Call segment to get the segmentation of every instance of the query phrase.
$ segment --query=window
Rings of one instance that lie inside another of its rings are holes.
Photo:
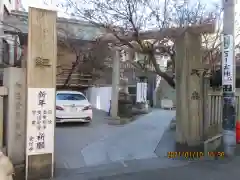
[[[236,86],[234,87],[239,88],[240,88],[240,79],[238,77],[236,80]]]
[[[86,100],[86,98],[81,94],[66,93],[58,93],[56,97],[56,100],[78,100],[76,101],[82,100]]]
[[[136,87],[128,87],[129,94],[134,95],[136,94]]]
[[[222,74],[221,70],[217,70],[217,71],[213,73],[210,79],[210,87],[214,88],[218,88],[222,86]]]
[[[2,58],[4,63],[9,64],[10,63],[9,60],[10,60],[9,57],[9,53],[10,47],[6,40],[4,38],[3,41],[3,51]]]

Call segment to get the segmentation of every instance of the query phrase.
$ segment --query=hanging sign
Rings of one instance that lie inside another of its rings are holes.
[[[223,35],[222,40],[222,82],[223,90],[226,91],[233,91],[233,85],[234,81],[233,77],[234,69],[234,49],[233,51],[234,45],[234,40],[232,35]]]

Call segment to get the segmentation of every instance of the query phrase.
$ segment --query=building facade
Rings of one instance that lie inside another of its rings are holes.
[[[22,4],[21,0],[3,0],[3,1],[5,8],[9,13],[13,10],[19,10],[21,8],[21,4]]]
[[[76,61],[77,55],[73,50],[68,48],[60,43],[58,43],[57,76],[57,88],[61,88],[64,87],[64,84],[70,73],[71,75],[68,88],[78,90],[86,89],[92,86],[103,87],[111,87],[112,81],[112,72],[111,61],[109,64],[103,71],[101,74],[101,77],[93,81],[91,73],[86,72],[86,68],[84,67],[84,63],[81,62],[79,65],[80,69],[77,68],[71,73],[71,69]],[[86,41],[90,41],[104,33],[104,32],[95,26],[88,23],[72,19],[59,18],[57,19],[58,33],[59,39],[65,34],[59,29],[65,29],[68,33],[69,29],[70,29],[73,40],[77,40],[77,46],[85,46]],[[27,53],[27,36],[28,32],[27,25],[27,20],[28,16],[26,12],[16,11],[11,11],[11,17],[5,19],[6,23],[11,25],[21,30],[21,37],[16,35],[16,30],[6,27],[6,30],[10,37],[15,35],[16,40],[15,42],[19,44],[19,39],[21,39],[21,48],[15,45],[15,49],[10,50],[11,54],[9,58],[10,62],[14,62],[14,64],[20,64],[19,59],[19,54],[24,54],[25,58]],[[147,73],[133,67],[126,57],[121,63],[121,75],[128,78],[129,93],[132,97],[133,101],[136,101],[137,88],[136,88],[139,77],[146,76],[148,84],[147,91],[147,98],[150,102],[150,104],[153,104],[154,94],[156,87],[157,75],[154,73]],[[162,58],[158,59],[160,66],[165,66],[165,61],[162,61]],[[137,57],[141,59],[141,55]],[[22,50],[24,52],[18,52]]]
[[[0,26],[1,29],[0,30],[4,35],[3,37],[0,37],[1,41],[2,41],[1,46],[0,48],[2,49],[0,65],[0,84],[2,84],[3,74],[3,68],[7,65],[12,65],[14,64],[13,59],[14,61],[14,56],[16,55],[15,51],[17,51],[16,46],[15,48],[16,42],[16,36],[7,34],[4,34],[4,26]],[[1,2],[0,11],[1,21],[5,21],[3,20],[10,15],[11,11],[15,10],[19,10],[21,6],[21,0],[4,0]]]

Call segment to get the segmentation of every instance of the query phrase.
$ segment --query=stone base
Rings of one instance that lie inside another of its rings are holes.
[[[240,156],[240,144],[237,144],[236,147],[236,156]]]
[[[118,108],[118,114],[119,116],[124,118],[128,118],[132,117],[132,103],[131,98],[129,94],[125,92],[119,92]]]
[[[135,108],[142,109],[146,109],[146,106],[148,106],[147,102],[141,102],[143,103],[137,102],[135,106],[137,107]]]
[[[133,107],[132,109],[132,113],[133,115],[137,115],[148,114],[149,113],[149,109],[140,109]]]
[[[109,117],[105,117],[105,119],[113,121],[117,120],[115,121],[120,120],[120,117],[119,116],[115,117],[107,116]]]
[[[26,167],[25,169],[25,164],[20,165],[14,166],[15,175],[13,177],[14,180],[24,180],[25,178],[25,171]]]
[[[176,159],[179,160],[183,160],[192,161],[205,159],[204,152],[204,145],[202,144],[194,146],[190,146],[187,144],[176,143],[175,146],[175,152],[177,152],[179,154]]]
[[[187,143],[183,144],[176,142],[175,147],[175,151],[178,152],[204,152],[204,145],[203,143],[199,145],[193,146],[189,146]]]
[[[108,121],[108,125],[123,125],[132,121],[132,119],[128,118],[122,118],[118,120],[110,120]]]
[[[173,117],[171,121],[169,126],[170,130],[176,130],[176,117]]]
[[[221,148],[222,142],[222,134],[217,134],[219,135],[213,136],[213,137],[208,139],[205,141],[204,142],[204,153],[207,154],[209,152],[214,152],[219,151],[219,148]]]
[[[132,117],[132,103],[130,102],[125,101],[125,102],[121,100],[119,100],[118,109],[118,115],[121,117],[125,117],[127,118]]]
[[[119,120],[114,119],[110,120],[110,118],[108,121],[108,125],[121,125],[121,121]]]
[[[27,165],[28,171],[28,180],[49,179],[52,177],[52,166],[53,166],[52,162],[52,158],[53,154],[52,153],[48,153],[46,154],[32,155],[28,156],[28,167]]]
[[[196,154],[196,152],[199,153],[198,156],[201,152],[201,157],[197,157],[194,159],[192,158],[191,160],[221,160],[227,157],[224,156],[223,150],[221,147],[221,137],[219,136],[217,136],[208,141],[207,143],[206,141],[196,146],[190,146],[186,144],[182,144],[178,143],[175,144],[175,151],[177,152],[181,152],[186,153],[186,152],[190,153],[191,152]],[[183,157],[182,159],[184,159]]]

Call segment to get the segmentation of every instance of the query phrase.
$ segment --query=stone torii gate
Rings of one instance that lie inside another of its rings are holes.
[[[208,66],[203,63],[202,54],[202,45],[201,34],[205,33],[210,34],[215,32],[215,23],[210,23],[208,24],[204,24],[182,28],[170,28],[164,29],[160,32],[156,31],[142,32],[139,36],[141,40],[156,39],[161,39],[164,37],[170,37],[175,39],[176,51],[175,73],[176,77],[176,97],[177,101],[176,106],[176,151],[183,151],[189,150],[194,151],[199,150],[200,146],[202,152],[202,143],[204,135],[203,119],[204,121],[203,112],[203,94],[201,93],[202,83],[202,78],[193,73],[195,71],[201,71]],[[120,54],[116,52],[113,62],[114,71],[113,72],[112,97],[114,97],[111,102],[112,116],[116,117],[118,112],[119,72]],[[106,36],[103,40],[111,42],[116,42],[117,40],[112,36]],[[129,41],[133,40],[132,35],[122,37],[122,38]]]
[[[208,24],[203,24],[180,28],[171,28],[161,29],[161,31],[147,31],[139,33],[139,39],[143,40],[154,39],[161,39],[164,37],[171,37],[175,39],[177,57],[176,58],[176,71],[177,113],[177,141],[181,144],[188,144],[190,145],[199,144],[200,137],[202,133],[202,123],[203,119],[202,114],[202,102],[203,96],[198,99],[191,98],[192,94],[198,95],[200,91],[200,83],[201,79],[195,75],[191,75],[192,69],[202,69],[204,66],[201,55],[201,33],[214,33],[215,29],[215,23],[210,23]],[[112,95],[111,108],[113,117],[117,117],[118,113],[118,104],[119,82],[120,71],[119,73],[120,61],[120,55],[119,50],[114,49],[113,70],[114,73],[112,77]],[[5,20],[7,24],[9,24],[25,33],[28,33],[27,25],[16,18],[10,17]],[[117,38],[110,34],[111,35],[104,35],[100,40],[114,43],[118,42]],[[128,35],[121,38],[127,41],[134,41],[133,34],[129,33]],[[57,23],[62,24],[63,18],[60,20],[57,19]],[[64,19],[65,23],[72,20]],[[19,16],[27,17],[27,14]],[[77,23],[81,26],[81,21]],[[75,29],[78,25],[74,25]],[[9,30],[9,27],[5,28]]]
[[[183,28],[176,28],[164,29],[160,32],[158,31],[154,32],[152,31],[140,33],[140,39],[161,39],[164,37],[170,37],[175,38],[176,44],[176,51],[177,55],[176,60],[176,81],[177,103],[177,111],[176,115],[177,127],[177,132],[176,141],[178,145],[177,147],[182,147],[186,145],[191,147],[195,147],[201,145],[201,138],[203,135],[202,126],[203,116],[202,101],[203,97],[199,93],[201,89],[201,79],[195,75],[192,75],[192,69],[202,69],[203,67],[201,52],[201,33],[214,33],[215,28],[213,24],[204,24],[202,25],[194,26]],[[29,44],[27,66],[27,77],[28,81],[23,83],[24,86],[31,85],[26,87],[33,89],[36,88],[54,89],[55,88],[56,54],[56,13],[50,12],[45,12],[45,10],[37,10],[36,9],[31,11],[31,20],[29,24],[29,32],[31,32],[29,38]],[[46,175],[50,178],[53,174],[53,155],[44,156],[40,155],[36,155],[34,159],[29,159],[33,162],[29,171],[33,175]],[[119,73],[120,54],[118,48],[113,62],[114,71],[113,80],[114,84],[113,85],[112,96],[114,99],[112,102],[113,115],[116,115],[118,111]],[[34,66],[35,56],[41,56],[51,60],[47,64],[40,68]],[[24,160],[19,152],[12,152],[7,155],[13,157],[12,160],[16,162],[17,156]],[[15,145],[16,141],[13,136],[9,151],[9,152],[19,148]],[[131,42],[133,39],[133,35],[129,34],[128,36],[121,37]],[[39,41],[37,43],[38,37],[47,42],[48,46],[42,46],[43,42]],[[108,37],[104,41],[116,42],[116,39],[112,37]],[[42,82],[42,76],[46,76],[50,77],[47,82]],[[26,118],[24,117],[20,119],[23,125],[26,123]],[[25,135],[22,134],[21,144],[24,144]],[[16,118],[12,118],[13,127],[14,126],[15,120]],[[39,18],[37,17],[42,16],[43,11],[44,11],[44,18]],[[55,99],[54,96],[50,96],[54,103]],[[18,149],[24,154],[24,149]],[[51,32],[46,37],[46,32]],[[43,50],[39,51],[40,45]],[[30,101],[27,105],[30,107]],[[51,142],[53,141],[54,137],[52,137]],[[46,23],[50,20],[51,23]],[[196,98],[197,94],[200,97]],[[50,106],[54,109],[53,105]],[[24,98],[24,104],[26,103]],[[54,149],[52,153],[54,155]],[[41,27],[41,29],[36,28]]]

